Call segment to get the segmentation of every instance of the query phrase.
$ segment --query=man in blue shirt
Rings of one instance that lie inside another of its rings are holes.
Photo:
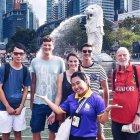
[[[28,92],[28,86],[30,86],[31,82],[30,74],[26,67],[22,65],[22,61],[23,61],[26,55],[25,54],[26,50],[24,45],[20,43],[16,43],[12,46],[11,53],[12,60],[9,64],[5,64],[0,67],[0,131],[2,134],[2,139],[5,140],[9,140],[11,130],[13,129],[14,131],[14,135],[16,140],[21,140],[21,131],[25,129],[26,128],[25,113],[25,108],[24,106]],[[23,92],[22,90],[23,88]]]

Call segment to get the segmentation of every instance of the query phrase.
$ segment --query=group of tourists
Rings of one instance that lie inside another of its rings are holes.
[[[140,82],[140,66],[135,66],[131,64],[129,51],[125,47],[121,47],[117,50],[116,55],[117,66],[113,72],[111,78],[113,98],[111,105],[109,105],[109,95],[108,78],[105,71],[101,65],[95,63],[92,59],[93,55],[92,50],[92,46],[86,43],[81,48],[81,52],[82,58],[79,58],[78,54],[72,52],[67,55],[66,62],[60,57],[53,55],[54,43],[53,38],[48,35],[42,38],[40,42],[41,56],[33,59],[30,66],[30,72],[22,63],[22,62],[26,56],[26,50],[24,45],[20,43],[15,43],[11,48],[11,53],[12,61],[4,64],[0,67],[0,131],[2,134],[2,140],[9,140],[12,129],[14,133],[15,140],[21,140],[22,136],[21,131],[26,129],[25,110],[25,103],[28,92],[28,87],[31,86],[30,103],[30,107],[32,111],[31,116],[30,125],[32,133],[32,140],[41,140],[41,131],[45,130],[46,118],[47,120],[49,135],[49,140],[54,140],[58,130],[61,124],[67,116],[72,116],[72,122],[69,140],[105,140],[103,129],[103,126],[111,116],[111,125],[112,135],[114,140],[140,140],[140,90],[139,86]],[[64,116],[61,121],[56,118],[60,115]],[[100,87],[103,89],[103,96],[101,96]],[[128,130],[122,128],[124,127],[128,128]]]

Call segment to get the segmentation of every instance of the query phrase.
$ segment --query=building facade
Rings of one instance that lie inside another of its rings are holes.
[[[3,15],[5,12],[5,0],[0,0],[0,43],[3,39]]]
[[[102,1],[102,5],[104,16],[105,18],[109,20],[114,21],[114,0],[104,0]]]
[[[86,7],[87,7],[92,4],[97,4],[101,6],[102,6],[102,0],[81,0],[79,1],[80,9],[80,14],[83,14],[84,11]]]
[[[69,0],[68,3],[68,10],[67,14],[68,12],[68,17],[72,17],[71,16],[80,14],[80,2],[79,4],[80,0],[75,0],[77,1],[73,0]]]
[[[38,22],[35,21],[34,15],[32,10],[30,6],[29,7],[29,3],[22,1],[15,0],[15,2],[18,2],[14,4],[14,6],[13,10],[10,11],[3,15],[3,34],[4,40],[8,39],[15,34],[18,28],[23,29],[27,29],[34,30],[32,29],[36,30],[38,27]],[[19,6],[19,2],[21,2],[20,4]],[[36,25],[36,26],[34,25],[35,23]],[[37,28],[34,28],[35,27]]]
[[[68,17],[67,11],[68,7],[67,8],[68,4],[68,0],[58,0],[58,20],[64,19]]]
[[[7,13],[13,10],[14,6],[14,0],[6,0],[6,13]]]
[[[51,22],[52,21],[53,9],[53,4],[54,0],[47,0],[46,3],[46,19],[47,23]]]

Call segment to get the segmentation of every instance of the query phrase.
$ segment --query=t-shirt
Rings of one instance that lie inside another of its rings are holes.
[[[89,76],[90,80],[90,87],[92,91],[99,93],[100,86],[100,82],[104,80],[107,80],[107,76],[105,71],[102,66],[98,65],[100,64],[93,63],[91,66],[87,67],[82,66],[85,73]]]
[[[117,68],[116,73],[115,87],[115,91],[113,93],[113,97],[112,104],[117,104],[123,106],[123,108],[113,108],[111,112],[111,117],[113,121],[124,124],[128,124],[132,122],[134,120],[135,114],[136,114],[139,102],[139,94],[138,89],[136,85],[135,77],[134,76],[134,72],[131,64],[127,67],[126,72],[122,73],[119,71],[119,67]],[[140,73],[140,67],[138,66],[136,66],[139,81],[140,83],[140,76],[139,71]]]
[[[101,115],[104,112],[105,106],[104,102],[101,96],[97,94],[93,93],[87,99],[86,101],[80,110],[78,114],[79,114],[81,118],[80,121],[80,126],[78,128],[73,126],[71,128],[71,135],[75,136],[84,137],[96,137],[97,135],[98,130],[97,121],[97,115]],[[80,103],[82,100],[79,102],[78,103],[78,99],[75,98],[75,93],[72,94],[68,96],[68,97],[60,106],[61,109],[72,116],[73,116]]]
[[[16,70],[10,66],[9,78],[7,80],[4,84],[3,86],[3,90],[6,98],[11,107],[15,108],[14,109],[19,107],[20,104],[22,99],[23,93],[22,95],[22,90],[23,86],[27,86],[26,87],[31,85],[31,80],[29,71],[27,71],[27,75],[23,84],[23,77],[24,79],[23,72],[23,68],[19,70]],[[3,64],[0,68],[0,84],[3,84],[4,80],[5,67]],[[0,100],[0,110],[6,110],[6,109],[2,102]]]
[[[44,60],[41,58],[36,58],[32,60],[31,64],[30,71],[36,74],[36,85],[35,94],[38,95],[47,96],[50,101],[54,102],[56,95],[57,91],[57,80],[58,74],[59,74],[65,71],[65,64],[62,58],[58,57],[59,56],[55,56],[50,60]],[[37,104],[46,104],[46,102],[41,99],[37,97],[34,98],[34,103]]]

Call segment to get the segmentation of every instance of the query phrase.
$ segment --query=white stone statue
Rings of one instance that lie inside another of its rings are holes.
[[[88,41],[87,43],[93,46],[93,53],[96,54],[100,54],[102,49],[103,35],[104,35],[103,26],[104,26],[103,19],[103,12],[102,8],[98,5],[96,4],[94,4],[89,6],[85,9],[84,13],[86,14],[86,26],[85,24],[86,30]]]

